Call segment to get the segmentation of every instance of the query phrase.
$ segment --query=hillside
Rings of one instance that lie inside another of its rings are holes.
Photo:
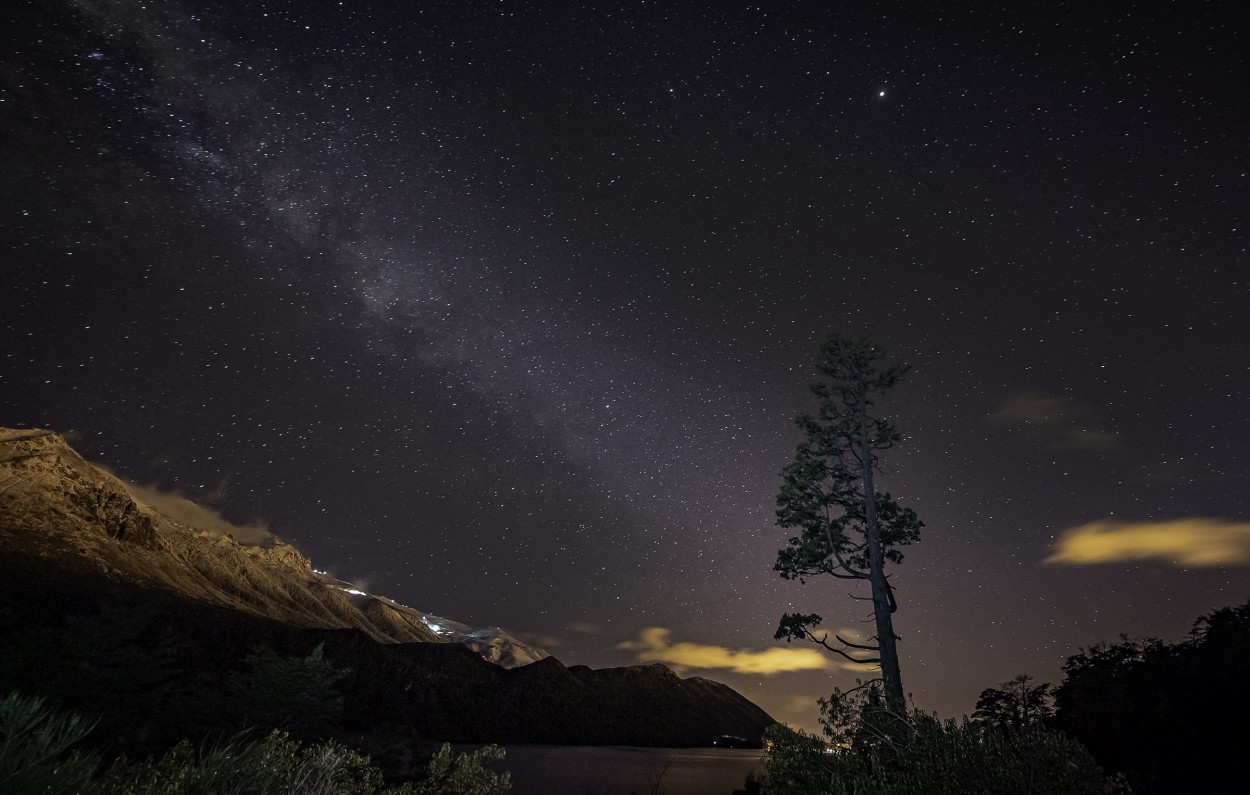
[[[138,499],[133,487],[82,459],[61,436],[49,431],[0,429],[0,566],[0,642],[16,651],[0,664],[0,688],[46,691],[66,705],[101,714],[121,708],[131,723],[157,733],[215,722],[199,714],[216,709],[215,695],[261,646],[287,656],[308,656],[319,644],[335,665],[349,672],[342,684],[342,726],[360,730],[382,727],[445,740],[682,746],[710,744],[726,734],[757,741],[772,718],[726,685],[695,677],[683,679],[659,664],[598,670],[568,666],[498,629],[476,629],[370,594],[313,569],[308,559],[273,535],[252,544],[240,543],[228,529],[196,527]],[[188,716],[170,715],[169,705],[181,698]]]
[[[22,431],[0,428],[0,550],[22,551],[57,565],[72,557],[113,579],[172,592],[188,599],[301,628],[355,628],[379,643],[460,641],[504,667],[526,664],[547,656],[546,652],[525,644],[500,630],[477,630],[363,592],[312,568],[311,562],[297,550],[271,534],[254,544],[241,544],[236,538],[250,533],[190,526],[138,500],[132,486],[82,459],[58,434],[44,430]]]

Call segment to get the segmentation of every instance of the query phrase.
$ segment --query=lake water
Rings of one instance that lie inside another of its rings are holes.
[[[509,770],[512,774],[512,795],[731,795],[735,789],[742,789],[748,771],[763,772],[762,751],[734,749],[688,749],[520,745],[507,747],[507,758],[502,762],[491,765],[494,770]]]

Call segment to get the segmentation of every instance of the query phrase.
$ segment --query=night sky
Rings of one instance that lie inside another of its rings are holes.
[[[782,720],[812,728],[816,697],[865,675],[771,638],[783,611],[820,612],[831,627],[863,628],[868,609],[839,582],[783,582],[771,568],[789,533],[773,523],[779,474],[800,438],[792,417],[815,406],[809,392],[819,342],[832,331],[866,335],[915,368],[881,407],[906,436],[879,481],[926,521],[923,539],[894,570],[904,685],[921,707],[954,717],[971,711],[979,691],[1024,672],[1055,683],[1066,655],[1122,632],[1179,641],[1197,615],[1250,598],[1250,259],[1247,254],[1250,39],[1241,4],[1088,2],[928,3],[206,2],[51,1],[5,4],[0,79],[0,425],[62,430],[83,454],[136,482],[194,498],[238,523],[262,522],[332,574],[420,609],[474,625],[503,626],[572,664],[615,665],[658,659],[732,685]]]

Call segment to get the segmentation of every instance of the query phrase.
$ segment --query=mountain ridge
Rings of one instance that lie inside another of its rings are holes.
[[[756,743],[773,719],[730,687],[698,676],[685,679],[659,664],[600,669],[570,666],[498,629],[478,630],[368,593],[316,569],[300,552],[274,535],[255,545],[242,544],[230,535],[180,523],[136,498],[119,478],[85,461],[60,435],[50,431],[0,428],[0,563],[9,576],[0,579],[0,644],[46,648],[28,640],[49,634],[77,646],[79,640],[55,627],[84,626],[106,646],[119,644],[110,629],[93,625],[119,615],[126,631],[152,645],[149,653],[177,657],[178,678],[225,685],[230,672],[261,646],[287,656],[307,656],[318,646],[344,670],[343,727],[364,730],[379,726],[450,741],[671,746],[711,745],[726,735]],[[0,662],[0,687],[39,687],[43,678],[35,665],[62,661],[32,659]],[[98,708],[98,691],[67,688],[88,713]],[[122,656],[146,659],[143,653],[121,648]]]
[[[259,544],[242,544],[228,531],[205,530],[170,517],[141,500],[132,485],[82,458],[61,435],[45,429],[17,430],[0,427],[0,464],[24,463],[19,473],[10,465],[0,475],[0,496],[10,491],[14,498],[0,503],[0,534],[7,528],[11,539],[25,529],[28,543],[80,555],[100,566],[105,573],[173,590],[195,600],[278,620],[300,628],[356,628],[380,643],[429,642],[462,642],[490,661],[508,667],[526,664],[550,655],[499,629],[477,629],[436,617],[364,591],[314,569],[309,558],[273,534]],[[453,628],[450,632],[435,631],[430,625]]]

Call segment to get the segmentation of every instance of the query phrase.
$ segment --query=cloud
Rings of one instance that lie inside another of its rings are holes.
[[[530,632],[515,630],[511,630],[509,633],[527,643],[545,649],[562,647],[566,645],[564,640],[553,635],[542,633]]]
[[[1187,567],[1206,567],[1250,565],[1250,523],[1234,522],[1217,518],[1188,517],[1173,520],[1150,522],[1124,522],[1106,519],[1064,530],[1054,551],[1044,562],[1056,564],[1084,565],[1134,560],[1155,560]]]
[[[1087,411],[1073,401],[1036,392],[1018,392],[1008,397],[987,419],[994,425],[1022,428],[1048,448],[1065,451],[1108,452],[1119,448],[1121,443],[1117,434],[1086,420]]]
[[[154,486],[144,486],[129,482],[97,464],[95,466],[116,477],[135,500],[148,506],[172,520],[218,536],[229,534],[240,544],[248,546],[271,546],[275,541],[275,536],[269,531],[267,523],[259,521],[239,526],[228,521],[215,510],[192,501],[179,493],[162,491]]]
[[[724,647],[683,642],[669,645],[670,630],[660,627],[652,627],[641,630],[638,640],[623,643],[616,647],[636,652],[638,660],[645,663],[660,662],[679,670],[690,668],[703,669],[725,669],[737,673],[766,675],[793,671],[830,669],[835,667],[828,656],[813,648],[773,647],[760,651],[742,650],[736,651]]]

